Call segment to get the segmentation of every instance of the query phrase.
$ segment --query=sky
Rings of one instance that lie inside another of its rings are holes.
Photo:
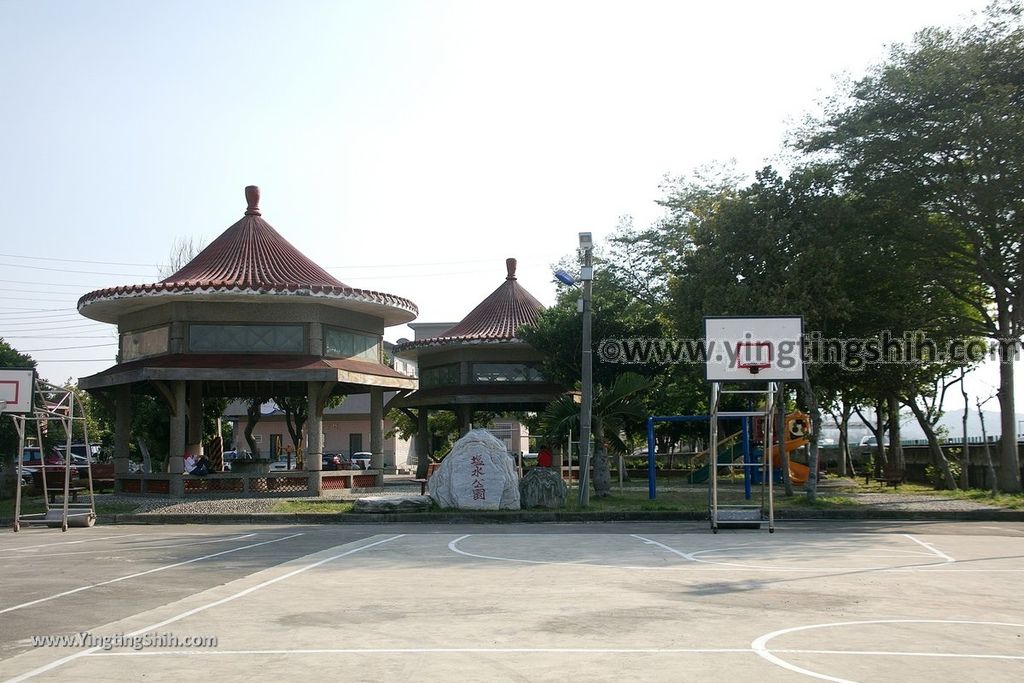
[[[837,79],[859,76],[886,55],[887,44],[907,41],[923,26],[960,23],[986,0],[704,2],[291,0],[269,1],[0,0],[0,207],[0,336],[39,361],[40,375],[54,382],[93,374],[112,364],[116,349],[115,328],[77,316],[76,300],[93,289],[159,280],[177,239],[205,245],[243,215],[245,184],[261,186],[263,217],[299,249],[348,285],[406,296],[419,306],[421,321],[457,321],[504,280],[504,258],[519,259],[519,282],[547,305],[555,299],[550,266],[576,248],[578,231],[591,231],[599,245],[625,215],[640,227],[658,218],[663,179],[716,163],[731,163],[746,175],[781,158],[787,133],[836,89]],[[990,394],[996,378],[991,369],[976,373],[977,393]],[[388,329],[387,340],[413,336],[405,326]],[[1024,406],[1024,372],[1018,382],[1018,402]]]

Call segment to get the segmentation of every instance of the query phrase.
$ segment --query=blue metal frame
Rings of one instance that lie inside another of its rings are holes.
[[[649,416],[646,421],[648,448],[648,468],[649,500],[656,500],[656,469],[654,427],[654,422],[667,422],[671,423],[686,422],[708,421],[710,417],[706,415],[691,415],[687,416]],[[743,417],[742,421],[744,462],[748,462],[750,455],[750,439],[749,418]],[[744,468],[745,497],[749,500],[751,496],[751,481],[749,468]]]

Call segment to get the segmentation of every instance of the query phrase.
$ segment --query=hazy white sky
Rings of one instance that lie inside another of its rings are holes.
[[[82,293],[112,285],[154,281],[176,238],[190,237],[204,245],[242,216],[246,184],[261,186],[264,217],[297,247],[347,284],[403,295],[420,305],[420,321],[458,320],[503,280],[506,256],[518,257],[520,282],[546,304],[555,298],[549,265],[574,249],[581,229],[601,240],[626,213],[641,225],[657,217],[660,180],[708,163],[734,159],[738,170],[752,172],[779,154],[786,131],[833,89],[834,76],[859,74],[884,56],[886,43],[908,40],[925,25],[957,23],[985,0],[655,2],[651,1],[270,1],[0,0],[0,150],[0,204],[4,228],[0,251],[0,336],[40,361],[41,375],[55,381],[92,374],[110,365],[116,350],[114,328],[78,317],[74,305]],[[388,339],[411,335],[407,328],[391,328]]]

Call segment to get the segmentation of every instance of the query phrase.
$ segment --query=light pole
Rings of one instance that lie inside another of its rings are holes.
[[[592,251],[593,246],[591,233],[582,231],[579,235],[579,245],[583,252],[583,266],[580,276],[582,283],[582,367],[581,390],[579,505],[585,508],[589,503],[589,475],[591,455],[591,426],[593,393],[591,332],[592,316],[592,309],[591,305],[593,276]]]
[[[593,391],[591,330],[592,322],[592,285],[593,277],[592,250],[593,246],[591,233],[582,231],[579,235],[579,244],[583,254],[583,266],[580,273],[579,282],[569,274],[562,270],[556,272],[554,277],[564,284],[580,288],[583,296],[578,302],[578,311],[582,313],[582,330],[581,351],[582,355],[579,454],[579,503],[582,508],[589,504],[589,474],[591,454],[591,434]],[[570,478],[571,476],[571,458],[570,460]]]

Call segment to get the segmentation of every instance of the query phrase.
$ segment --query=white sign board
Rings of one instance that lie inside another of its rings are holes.
[[[713,382],[770,381],[801,381],[804,377],[802,350],[803,320],[800,316],[729,317],[709,316],[704,318],[706,365],[706,379]]]
[[[33,388],[34,371],[30,369],[1,369],[0,374],[0,402],[4,402],[3,413],[31,413]]]

